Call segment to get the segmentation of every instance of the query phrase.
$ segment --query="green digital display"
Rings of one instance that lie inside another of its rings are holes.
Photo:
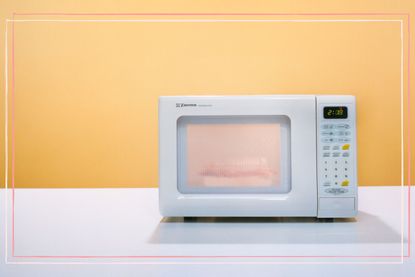
[[[348,112],[347,107],[343,106],[330,106],[332,107],[326,106],[328,107],[324,107],[323,112],[324,118],[327,119],[346,119],[348,116]]]

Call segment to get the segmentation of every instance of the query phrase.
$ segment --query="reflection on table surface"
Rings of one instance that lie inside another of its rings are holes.
[[[368,213],[360,212],[357,218],[337,219],[332,220],[300,217],[296,218],[290,217],[250,217],[246,218],[234,217],[213,217],[185,218],[179,217],[163,218],[158,225],[149,241],[150,243],[167,244],[171,243],[208,244],[212,243],[223,244],[271,244],[298,243],[304,244],[325,243],[329,244],[348,243],[400,243],[401,236],[378,218]]]

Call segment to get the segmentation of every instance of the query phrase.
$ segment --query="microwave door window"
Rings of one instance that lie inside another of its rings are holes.
[[[178,174],[178,189],[183,193],[285,193],[290,190],[289,173],[289,119],[284,116],[227,116],[221,117],[207,116],[205,117],[181,117],[178,122]]]
[[[276,124],[258,124],[249,125],[245,124],[212,124],[208,125],[196,124],[190,124],[187,129],[187,141],[188,151],[187,155],[188,165],[187,164],[188,172],[187,181],[189,186],[222,187],[268,187],[280,185],[280,172],[279,168],[280,160],[280,126]]]

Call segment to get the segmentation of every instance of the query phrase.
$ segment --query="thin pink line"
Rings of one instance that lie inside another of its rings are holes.
[[[411,116],[410,111],[411,113],[410,104],[410,81],[411,77],[410,72],[410,53],[411,43],[410,20],[410,16],[408,13],[407,25],[408,31],[407,29],[408,35],[408,47],[407,60],[408,58],[407,67],[407,110],[408,120],[407,125],[408,131],[407,129],[408,140],[407,144],[408,150],[408,155],[407,159],[408,167],[408,205],[408,256],[412,255],[411,254],[411,243],[410,245],[411,237],[411,142],[410,135],[411,127],[410,120]]]
[[[13,13],[13,20],[16,15],[37,15],[88,16],[94,15],[99,16],[127,16],[131,15],[152,16],[208,16],[216,15],[231,16],[264,16],[283,15],[292,16],[296,15],[301,16],[324,16],[347,15],[363,15],[367,16],[388,15],[406,15],[408,19],[408,105],[408,181],[408,254],[402,257],[410,257],[410,189],[411,185],[410,172],[410,126],[409,122],[410,116],[410,65],[410,13]],[[12,173],[11,179],[12,187],[12,257],[23,258],[112,258],[400,258],[401,256],[16,256],[15,253],[15,200],[15,128],[14,109],[15,103],[14,99],[15,89],[14,34],[14,22],[12,22],[12,46],[11,53],[12,57],[11,61],[12,71],[11,98],[11,113],[12,153],[11,165]]]
[[[386,13],[382,12],[366,13],[90,13],[50,12],[28,13],[12,13],[15,15],[31,16],[33,15],[37,16],[38,15],[42,16],[43,15],[82,16],[213,16],[217,15],[230,16],[273,16],[278,15],[295,16],[293,15],[302,16],[325,16],[348,15],[366,15],[370,16],[393,15],[408,15],[408,13]]]
[[[14,23],[13,21],[11,26],[12,30],[12,39],[11,44],[12,42],[11,56],[12,54],[11,61],[12,70],[11,103],[12,108],[11,111],[11,125],[12,142],[11,144],[12,148],[11,163],[12,161],[11,170],[12,176],[11,180],[12,186],[12,257],[15,253],[15,215],[14,217],[15,209],[14,210],[15,202],[15,113],[14,109],[15,105],[15,50]],[[13,17],[14,20],[14,14]]]
[[[298,256],[294,255],[290,256],[283,256],[279,255],[275,256],[237,256],[215,255],[213,256],[13,256],[16,258],[77,258],[81,259],[92,258],[401,258],[401,255],[389,256],[356,256],[352,255],[338,256],[305,256],[307,255]],[[406,257],[408,256],[403,256]]]

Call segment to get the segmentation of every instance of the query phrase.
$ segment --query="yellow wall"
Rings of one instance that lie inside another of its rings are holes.
[[[400,126],[401,44],[400,22],[318,22],[308,23],[290,22],[244,23],[240,22],[202,23],[148,23],[126,22],[110,23],[16,22],[15,27],[15,81],[16,187],[157,187],[157,99],[159,95],[248,94],[352,94],[357,96],[359,180],[360,185],[399,185],[401,178]],[[42,1],[10,1],[0,4],[2,19],[11,18],[13,12],[286,12],[411,12],[414,17],[415,6],[404,0],[399,8],[394,1],[365,1],[354,7],[345,6],[350,1],[331,1],[324,6],[312,1],[302,1],[290,4],[277,1],[124,1],[122,5],[112,1],[82,2],[40,0]],[[330,19],[402,19],[405,28],[406,16],[362,16],[335,16]],[[265,19],[327,19],[327,16],[272,16]],[[67,17],[52,17],[16,16],[15,19],[56,18],[62,19]],[[415,118],[415,97],[411,99],[412,110],[411,117]],[[2,181],[4,174],[4,160],[0,164]],[[415,119],[410,124],[415,131]],[[3,36],[0,50],[4,51]],[[2,109],[0,120],[5,121]],[[73,17],[79,19],[101,17]],[[234,17],[243,20],[248,16]],[[1,127],[2,146],[4,133]],[[415,151],[413,138],[412,157]],[[0,78],[4,82],[3,70]],[[125,17],[139,19],[145,17]],[[153,18],[173,18],[163,16]]]

